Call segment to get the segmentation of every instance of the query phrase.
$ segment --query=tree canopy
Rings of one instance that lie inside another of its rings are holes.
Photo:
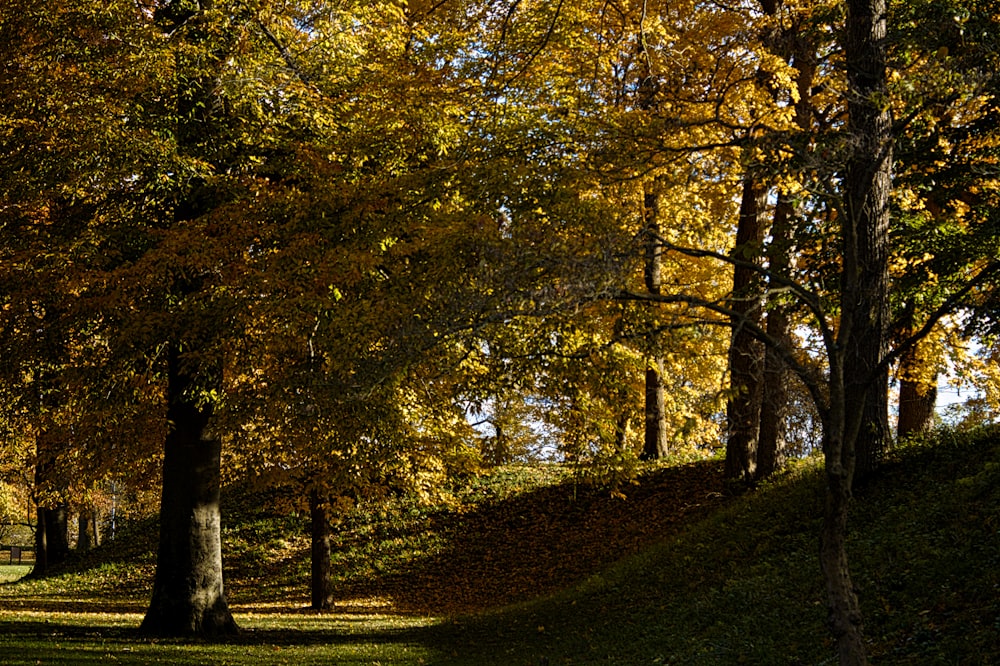
[[[295,485],[327,524],[338,506],[407,488],[430,494],[448,474],[545,452],[607,482],[626,481],[643,456],[709,456],[725,448],[731,476],[752,482],[777,470],[784,456],[817,449],[825,453],[832,503],[824,534],[832,608],[844,662],[863,660],[860,625],[841,554],[853,477],[876,473],[880,452],[892,442],[887,413],[890,375],[900,381],[900,431],[916,429],[907,401],[933,405],[932,389],[950,362],[982,378],[981,418],[995,417],[1000,393],[996,369],[999,274],[997,3],[984,1],[716,2],[665,0],[397,1],[112,0],[70,3],[15,0],[0,8],[0,376],[3,472],[28,487],[40,510],[83,501],[111,479],[149,490],[162,466],[164,512],[175,472],[216,500],[218,479]],[[213,481],[175,456],[182,447],[216,447]],[[201,631],[198,619],[163,631]]]

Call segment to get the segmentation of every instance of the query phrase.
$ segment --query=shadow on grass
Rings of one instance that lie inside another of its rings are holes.
[[[720,462],[703,462],[658,469],[644,475],[639,484],[623,488],[624,496],[613,496],[609,491],[564,483],[487,504],[466,513],[445,513],[435,526],[445,535],[448,545],[443,552],[419,558],[404,568],[376,578],[342,582],[337,591],[337,600],[371,597],[390,599],[398,611],[421,615],[446,615],[475,612],[521,602],[558,591],[590,577],[625,556],[635,554],[676,532],[683,524],[724,504],[728,500]]]

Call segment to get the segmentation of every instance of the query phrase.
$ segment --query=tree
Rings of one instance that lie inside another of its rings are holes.
[[[734,266],[731,310],[733,314],[729,361],[731,393],[727,403],[726,474],[729,479],[740,479],[749,483],[755,476],[755,455],[759,436],[762,395],[763,347],[749,327],[760,327],[763,288],[760,268],[765,229],[763,208],[765,192],[753,174],[748,173],[744,178],[737,234],[734,246]]]
[[[926,314],[917,330],[890,352],[887,345],[888,293],[889,174],[892,158],[885,51],[885,6],[878,3],[851,2],[844,46],[849,83],[846,155],[842,181],[831,179],[822,184],[843,182],[842,199],[834,228],[841,252],[837,267],[841,279],[832,294],[810,278],[808,264],[801,281],[788,278],[781,270],[768,271],[742,257],[728,257],[716,251],[665,243],[668,251],[699,257],[708,256],[768,277],[773,289],[778,287],[790,293],[813,314],[823,346],[825,363],[811,367],[808,355],[796,353],[740,311],[682,293],[666,294],[656,300],[666,303],[691,303],[721,316],[720,324],[745,326],[757,340],[780,353],[784,362],[798,373],[811,393],[823,425],[823,447],[826,464],[827,500],[822,536],[821,563],[826,583],[830,617],[842,663],[865,663],[859,606],[850,578],[845,549],[847,510],[851,495],[858,446],[865,446],[862,433],[873,422],[872,405],[880,403],[865,396],[881,393],[888,366],[929,331],[933,323],[993,279],[997,261],[974,261],[979,270],[966,271],[942,293],[937,306]],[[808,236],[798,238],[799,247],[808,248]],[[628,298],[654,298],[629,292]]]

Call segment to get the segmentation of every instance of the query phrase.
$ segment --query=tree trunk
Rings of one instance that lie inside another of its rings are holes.
[[[888,350],[888,301],[889,199],[891,187],[892,143],[885,56],[886,20],[886,0],[849,0],[845,50],[847,59],[849,132],[853,149],[846,167],[844,196],[846,211],[845,252],[855,258],[852,266],[845,261],[844,276],[851,285],[845,285],[843,308],[852,312],[853,328],[846,351],[845,381],[848,409],[861,408],[865,412],[858,436],[856,478],[863,479],[872,474],[883,457],[889,441],[888,416],[888,370],[875,372]],[[863,396],[862,408],[849,404]]]
[[[788,408],[787,369],[777,350],[769,347],[765,350],[763,370],[761,411],[755,475],[758,480],[766,479],[784,466],[786,453],[785,424]],[[768,247],[768,268],[771,275],[787,275],[790,259],[791,232],[789,218],[793,207],[786,196],[780,195],[775,209],[771,232],[772,240]],[[784,346],[788,345],[790,330],[789,318],[779,292],[775,286],[769,290],[766,326],[766,332],[769,338]]]
[[[668,441],[665,414],[666,405],[663,378],[663,359],[658,357],[650,360],[650,365],[646,368],[645,385],[645,404],[644,445],[641,460],[652,460],[666,457],[668,453]]]
[[[35,559],[30,577],[35,578],[43,577],[48,573],[49,559],[46,524],[46,511],[39,506],[36,510],[36,521],[34,537]]]
[[[784,467],[787,442],[785,430],[788,408],[787,369],[777,350],[768,347],[765,353],[763,376],[763,388],[757,456],[756,479],[765,479]],[[797,25],[791,25],[782,36],[778,49],[797,71],[796,84],[798,99],[795,104],[795,123],[801,131],[811,132],[813,123],[813,112],[811,96],[817,65],[817,59],[814,44]],[[778,197],[771,229],[771,240],[767,249],[768,269],[771,282],[775,281],[777,276],[788,276],[793,242],[792,219],[795,210],[787,194],[781,192]],[[768,293],[766,331],[769,338],[782,346],[790,345],[791,330],[787,307],[779,290],[780,284],[771,284]],[[777,3],[772,0],[760,3],[765,13],[774,17],[778,8]]]
[[[891,434],[888,423],[888,370],[877,374],[874,381],[865,390],[864,419],[857,441],[857,467],[855,477],[860,483],[870,479],[880,465],[891,442]],[[876,354],[874,339],[860,345],[871,349],[867,352],[860,350],[863,356],[871,359],[884,357],[888,350],[888,345],[881,346]]]
[[[848,508],[851,497],[852,474],[841,465],[831,465],[828,460],[826,475],[827,481],[825,517],[822,529],[820,559],[827,592],[830,629],[837,643],[839,662],[842,666],[860,666],[867,663],[863,635],[862,617],[858,600],[850,575],[846,550]]]
[[[52,568],[64,562],[69,553],[67,511],[65,503],[56,499],[60,494],[52,492],[54,487],[59,487],[53,471],[56,466],[56,441],[49,430],[43,430],[36,439],[35,490],[43,495],[42,499],[37,500],[35,542],[35,563],[31,573],[31,577],[42,577],[48,574]]]
[[[827,486],[827,503],[821,541],[821,564],[827,591],[830,625],[836,642],[841,666],[860,666],[867,663],[859,602],[851,582],[846,553],[847,515],[855,474],[869,474],[878,462],[886,442],[885,417],[880,413],[885,402],[886,373],[875,371],[887,351],[888,285],[888,235],[892,150],[885,58],[886,0],[849,0],[845,44],[848,84],[848,129],[852,151],[847,163],[844,181],[845,210],[842,219],[841,327],[836,345],[830,348],[830,408],[824,418],[824,446]]]
[[[329,505],[328,498],[324,496],[314,488],[309,495],[311,522],[311,596],[312,608],[319,610],[329,609],[332,605],[331,550]]]
[[[840,666],[863,666],[867,661],[863,637],[863,625],[859,602],[851,578],[846,549],[848,510],[852,495],[853,480],[856,463],[855,450],[858,432],[863,416],[859,401],[851,400],[845,380],[845,360],[848,356],[846,349],[830,349],[829,406],[822,413],[824,435],[823,444],[826,483],[824,520],[820,540],[820,563],[827,594],[828,623],[837,645]],[[852,314],[845,311],[844,315],[849,326]]]
[[[913,346],[901,356],[900,363],[900,381],[897,426],[897,437],[901,439],[910,436],[927,432],[933,427],[936,407],[937,391],[937,374],[935,373],[930,381],[921,381],[914,378],[915,372],[919,369],[920,361],[918,346]]]
[[[93,537],[94,532],[93,523],[93,513],[85,507],[80,509],[78,516],[78,536],[76,550],[81,553],[89,551],[96,545],[96,541]]]
[[[731,394],[727,403],[727,438],[725,472],[728,479],[741,479],[746,482],[752,482],[760,423],[761,389],[761,376],[763,361],[763,347],[747,327],[760,325],[762,288],[760,272],[751,266],[737,264],[734,269],[731,309],[735,312],[732,321],[733,330],[729,355],[729,366]],[[732,256],[739,262],[760,265],[764,228],[762,217],[765,193],[752,175],[747,174],[744,178],[736,241]]]
[[[67,510],[65,505],[59,505],[51,508],[39,506],[36,510],[35,561],[31,573],[31,577],[42,577],[48,574],[52,569],[65,561],[69,555]]]
[[[644,444],[641,459],[652,460],[665,457],[668,453],[668,440],[665,407],[665,390],[663,380],[663,359],[657,354],[648,360],[645,376],[644,435]],[[645,284],[649,294],[657,294],[661,293],[662,277],[662,246],[658,216],[658,195],[650,193],[644,195],[644,210],[646,229],[644,273]]]
[[[208,636],[235,633],[238,629],[228,607],[224,589],[221,550],[221,518],[219,506],[221,454],[221,443],[206,434],[211,408],[195,404],[188,391],[192,383],[190,377],[181,369],[177,351],[172,347],[168,355],[168,419],[171,424],[164,446],[163,479],[160,513],[160,538],[152,599],[141,627],[142,633],[159,636]]]
[[[904,378],[900,380],[898,415],[897,424],[897,437],[901,439],[911,436],[928,432],[933,428],[936,409],[937,386],[926,386],[922,383]]]
[[[95,508],[91,510],[91,518],[90,522],[92,529],[92,547],[99,547],[102,542],[102,537],[100,525],[100,512]]]
[[[630,423],[630,418],[627,412],[621,412],[615,422],[615,452],[620,453],[625,452],[628,439],[628,430]]]

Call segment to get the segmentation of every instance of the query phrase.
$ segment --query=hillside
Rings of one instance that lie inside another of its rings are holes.
[[[386,663],[523,664],[627,664],[832,663],[833,653],[824,626],[823,593],[815,555],[822,494],[817,466],[804,461],[766,487],[738,497],[727,495],[714,462],[651,469],[621,497],[574,483],[567,470],[556,466],[507,468],[452,488],[447,502],[429,506],[404,497],[382,507],[358,507],[339,525],[335,559],[338,576],[336,617],[357,617],[352,632],[364,634],[371,614],[398,618],[394,630],[372,632],[370,640],[422,648],[412,663],[397,656]],[[1000,440],[995,429],[972,436],[950,434],[934,445],[912,445],[896,452],[880,478],[857,493],[850,550],[873,657],[881,664],[1000,664]],[[225,503],[227,563],[232,599],[245,627],[265,613],[292,614],[281,630],[268,632],[265,640],[291,652],[319,642],[343,640],[343,636],[296,632],[295,617],[311,622],[318,616],[305,610],[308,566],[304,519],[296,515],[269,515],[260,497],[233,491]],[[75,563],[71,571],[52,580],[0,586],[0,607],[17,611],[112,610],[141,613],[148,589],[155,529],[148,523],[134,525],[132,535]],[[250,632],[236,642],[253,644],[266,634]],[[13,634],[35,630],[19,624]],[[304,656],[291,662],[320,663]]]

